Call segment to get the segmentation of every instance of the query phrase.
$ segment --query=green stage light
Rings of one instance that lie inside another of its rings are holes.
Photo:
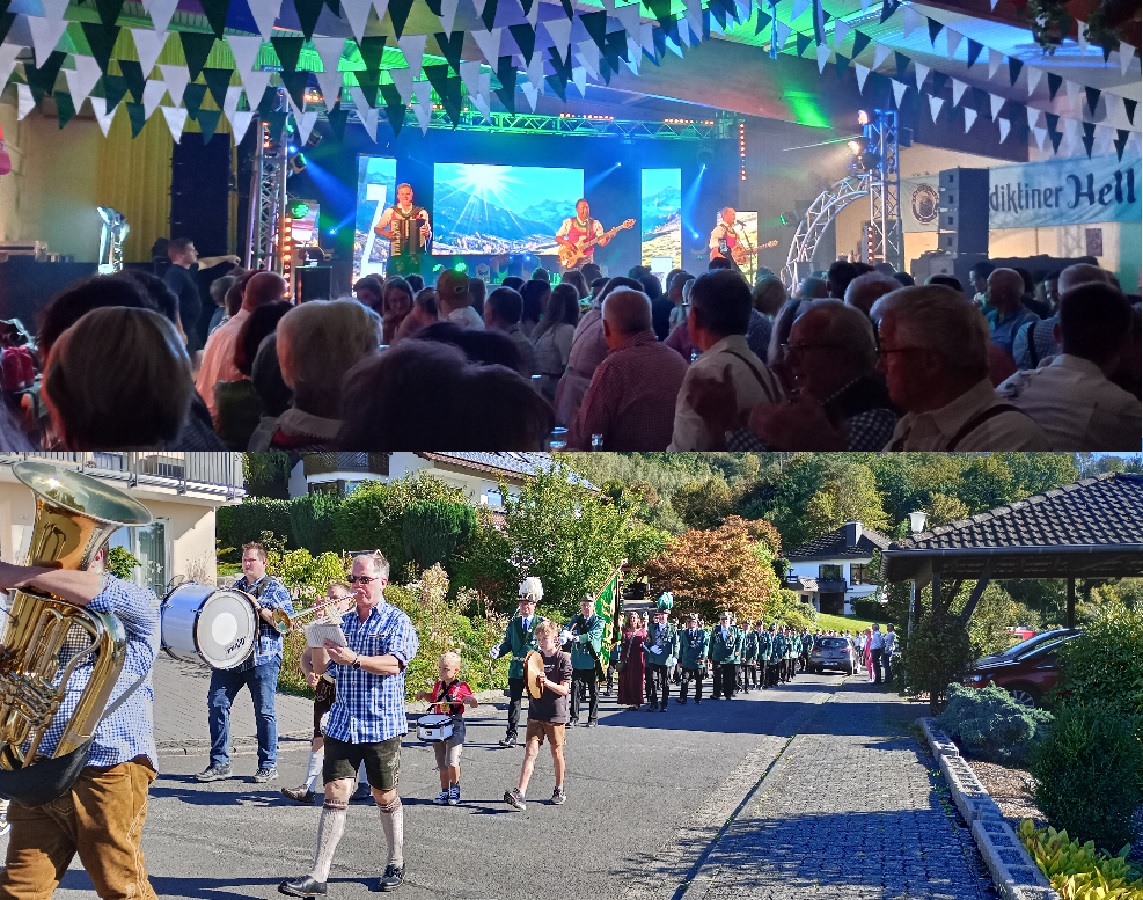
[[[305,203],[295,203],[291,209],[292,216],[297,219],[305,217],[311,208]]]
[[[453,269],[454,271],[462,273],[466,273],[468,269],[467,263],[463,261],[459,261],[454,264]]]

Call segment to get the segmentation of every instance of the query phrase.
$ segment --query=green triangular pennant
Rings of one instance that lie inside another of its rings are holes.
[[[216,39],[214,34],[184,31],[179,31],[179,35],[191,80],[197,79],[208,58]]]
[[[61,131],[66,125],[75,115],[75,109],[72,96],[66,93],[58,92],[55,95],[59,125]]]
[[[106,110],[109,114],[121,102],[127,91],[127,84],[123,76],[117,75],[105,75],[102,79],[106,108]]]
[[[333,109],[328,111],[328,118],[332,134],[338,142],[344,142],[344,133],[349,111],[347,108],[343,109],[339,101]]]
[[[386,40],[386,36],[367,36],[358,41],[358,47],[367,70],[376,71],[381,67]]]
[[[447,114],[454,125],[458,123],[461,109],[461,95],[459,78],[449,78],[449,66],[445,64],[423,66],[423,71],[430,84],[439,96]]]
[[[292,36],[276,36],[271,37],[271,43],[282,67],[285,72],[292,72],[296,70],[305,38]]]
[[[802,56],[812,42],[812,37],[808,34],[796,33],[796,39],[797,55]]]
[[[535,30],[529,23],[522,23],[508,27],[510,32],[526,64],[530,64],[535,51]]]
[[[282,73],[281,77],[283,86],[284,86],[298,109],[304,108],[305,96],[309,73],[305,71]]]
[[[221,110],[200,110],[197,120],[201,131],[204,143],[209,143],[214,136],[222,115]]]
[[[338,17],[340,13],[340,7],[339,0],[325,0],[327,6],[332,14],[336,17]]]
[[[8,34],[12,25],[17,17],[14,13],[0,13],[0,44],[4,41]]]
[[[894,56],[896,79],[899,81],[905,81],[906,75],[910,61],[909,57],[897,51],[894,51]]]
[[[459,73],[461,57],[463,48],[464,31],[456,31],[449,35],[442,33],[437,33],[435,37],[443,57],[452,67],[454,73]]]
[[[130,102],[125,103],[128,112],[131,126],[132,138],[137,137],[145,125],[147,120],[146,111],[142,103]]]
[[[548,55],[558,77],[562,79],[565,83],[572,79],[572,74],[571,51],[570,46],[565,58],[559,55],[555,47],[548,47]]]
[[[53,51],[39,68],[28,63],[24,63],[26,80],[36,104],[40,104],[44,97],[52,94],[61,67],[67,55],[65,51]]]
[[[566,89],[567,79],[561,77],[559,73],[546,76],[545,80],[562,102],[566,102]]]
[[[233,72],[231,69],[209,67],[203,69],[202,75],[208,89],[219,109],[224,109],[226,102],[226,96]]]
[[[486,0],[485,6],[481,15],[481,19],[486,29],[490,31],[494,26],[496,14],[498,7],[498,0]],[[564,0],[565,5],[570,5],[570,0]],[[568,18],[571,18],[571,13],[568,13]]]
[[[354,73],[368,105],[376,108],[378,92],[380,85],[381,73],[375,70],[355,71]]]
[[[108,71],[110,58],[119,35],[120,29],[116,26],[106,26],[98,23],[88,22],[82,22],[81,28],[89,46],[90,51],[105,76]]]
[[[388,8],[388,12],[394,28],[395,38],[400,39],[403,35],[403,31],[411,9],[413,0],[390,0]]]
[[[1049,90],[1049,97],[1050,101],[1054,101],[1055,97],[1063,83],[1063,77],[1055,73],[1048,72],[1047,75],[1047,82]]]
[[[95,4],[101,23],[106,26],[112,26],[116,25],[124,0],[95,0]]]
[[[146,83],[146,78],[138,61],[119,59],[120,70],[126,82],[127,88],[135,102],[143,103],[143,95]]]
[[[667,51],[666,46],[666,42],[668,34],[668,29],[656,27],[652,32],[653,43],[656,55],[656,63],[659,58],[665,57]]]
[[[517,70],[512,64],[512,57],[499,57],[497,68],[497,78],[501,87],[495,89],[496,95],[508,112],[515,113],[516,82]]]
[[[847,57],[839,53],[835,53],[836,73],[840,79],[846,72],[850,59]]]
[[[589,35],[602,52],[606,49],[607,14],[605,10],[580,15],[580,20]]]
[[[201,6],[215,37],[222,39],[224,34],[229,6],[229,0],[200,0]]]
[[[1011,56],[1008,61],[1009,65],[1010,85],[1015,86],[1021,71],[1024,65],[1022,61]]]
[[[708,10],[710,14],[725,32],[727,25],[727,12],[725,6],[718,2],[711,2]]]
[[[759,10],[756,17],[755,30],[755,36],[761,35],[762,33],[772,20],[770,15]]]
[[[316,26],[317,20],[325,4],[323,0],[294,0],[294,4],[299,20],[299,26],[306,40],[311,40]]]
[[[400,133],[403,126],[407,109],[395,85],[387,84],[381,86],[381,92],[384,100],[388,122],[395,135]]]
[[[1138,104],[1138,101],[1131,98],[1124,97],[1123,99],[1124,109],[1131,125],[1133,125]]]
[[[200,112],[203,101],[205,98],[207,89],[205,84],[196,84],[188,84],[184,91],[183,98],[183,106],[187,109],[190,119],[197,119]]]

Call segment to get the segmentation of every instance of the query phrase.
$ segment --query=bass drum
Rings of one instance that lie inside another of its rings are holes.
[[[213,668],[226,670],[238,667],[253,654],[257,633],[257,619],[254,600],[248,595],[235,589],[219,589],[191,583],[179,586],[165,597],[161,605],[161,642],[163,650],[173,657],[188,661],[205,663]]]

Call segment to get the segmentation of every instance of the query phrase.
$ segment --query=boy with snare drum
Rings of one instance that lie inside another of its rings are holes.
[[[433,711],[450,717],[451,735],[446,739],[432,742],[439,774],[441,791],[433,802],[438,805],[458,805],[460,801],[460,757],[465,737],[464,711],[466,706],[473,709],[479,704],[467,683],[459,679],[462,658],[455,652],[446,652],[439,660],[439,680],[435,683],[431,692],[419,692],[415,699],[433,703]]]

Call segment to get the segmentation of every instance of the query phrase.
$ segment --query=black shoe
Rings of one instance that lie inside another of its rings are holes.
[[[598,721],[594,720],[589,720],[584,727],[591,728],[598,727]]]
[[[278,891],[283,894],[303,898],[308,897],[323,896],[327,894],[327,882],[321,882],[308,875],[296,879],[284,881],[279,884]]]
[[[677,704],[684,705],[687,703],[687,699],[683,698],[683,699],[676,698],[675,701]]]
[[[697,705],[701,704],[702,700],[698,698],[696,698],[695,703]]]
[[[517,746],[517,740],[515,735],[510,735],[499,741],[499,746],[503,748],[509,748]]]
[[[403,866],[388,865],[384,873],[380,878],[378,884],[378,891],[385,892],[393,891],[403,883]]]
[[[579,725],[578,719],[571,719],[568,723],[568,727],[575,727]]]

